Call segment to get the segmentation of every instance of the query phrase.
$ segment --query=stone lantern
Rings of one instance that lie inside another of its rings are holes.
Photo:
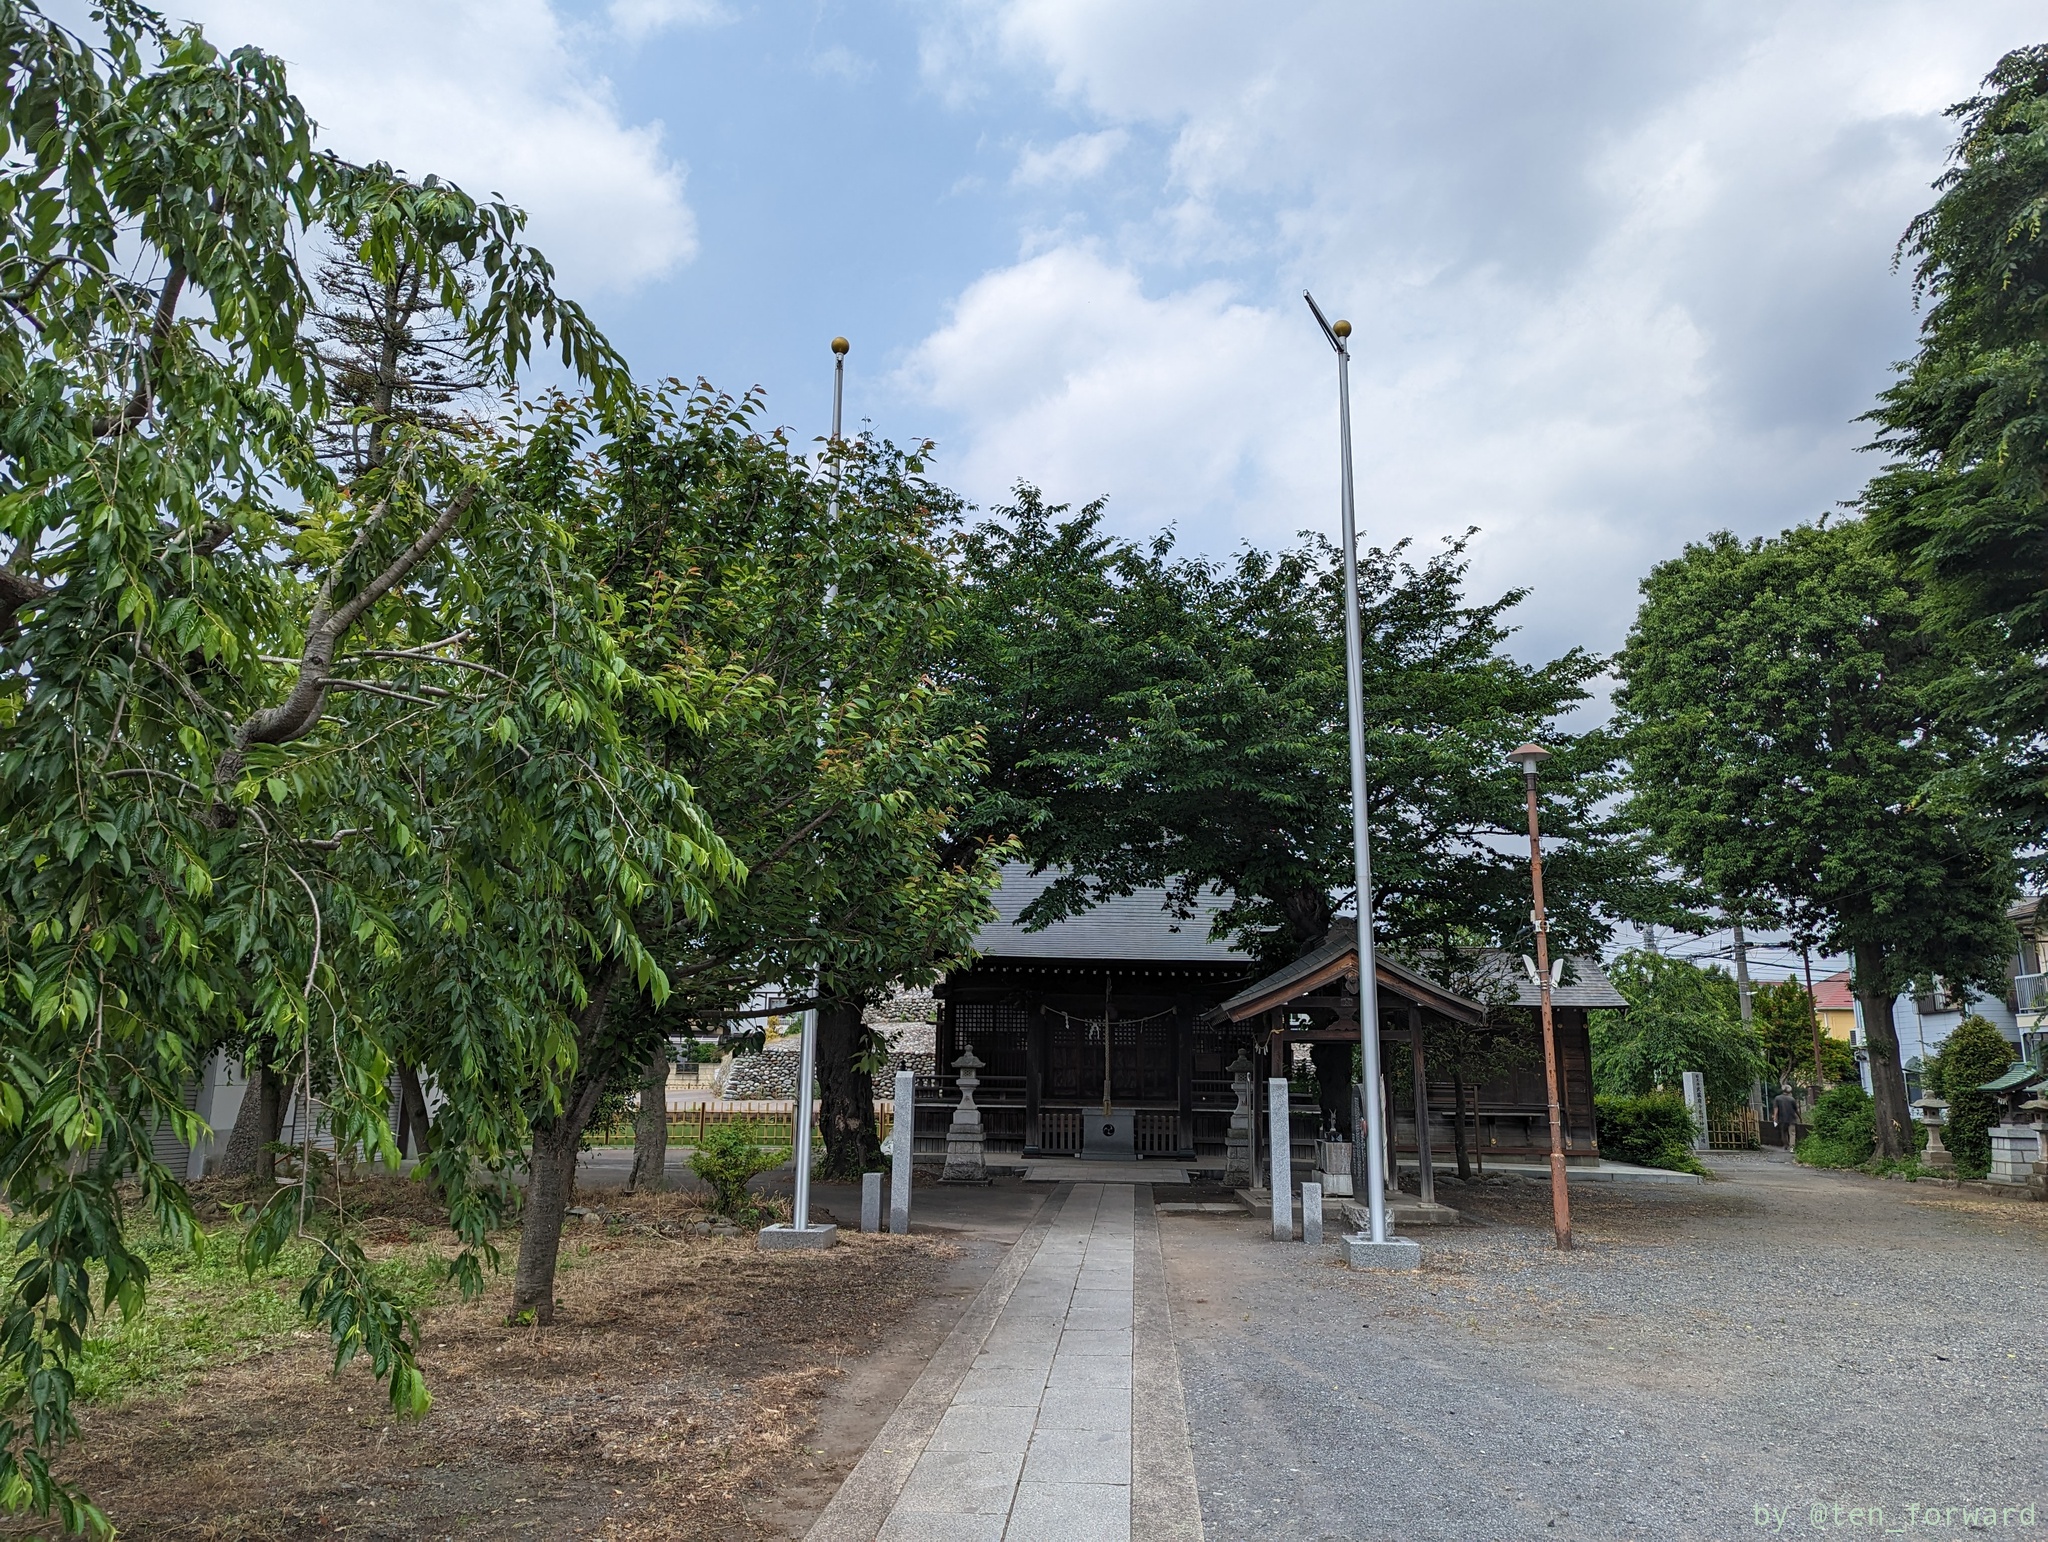
[[[1229,1187],[1256,1186],[1252,1149],[1254,1129],[1252,1095],[1252,1062],[1242,1050],[1229,1069],[1237,1102],[1227,1131],[1224,1182]]]
[[[942,1181],[978,1183],[986,1180],[985,1135],[981,1113],[974,1101],[974,1092],[979,1083],[978,1072],[984,1065],[969,1046],[953,1063],[960,1092],[960,1104],[955,1110],[948,1132],[947,1151]]]
[[[1941,1132],[1944,1127],[1950,1105],[1948,1101],[1930,1093],[1912,1104],[1928,1133],[1927,1145],[1920,1158],[1921,1165],[1931,1170],[1942,1172],[1953,1171],[1953,1159],[1943,1143]]]

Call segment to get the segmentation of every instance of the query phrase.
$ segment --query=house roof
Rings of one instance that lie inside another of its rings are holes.
[[[1355,934],[1344,930],[1332,933],[1318,948],[1258,981],[1219,1005],[1217,1012],[1235,1021],[1241,1021],[1311,993],[1356,971],[1357,947]],[[1381,988],[1459,1021],[1481,1022],[1486,1016],[1484,1005],[1451,991],[1400,963],[1375,955],[1375,976]]]
[[[1854,1011],[1854,1000],[1848,971],[1844,970],[1828,976],[1814,984],[1814,1006],[1817,1011]]]
[[[1551,991],[1552,1006],[1580,1008],[1627,1009],[1629,1002],[1611,982],[1597,959],[1586,955],[1566,955],[1565,979]],[[1512,989],[1512,998],[1503,1004],[1534,1008],[1541,1007],[1540,987],[1530,979],[1518,955],[1503,949],[1487,948],[1474,951],[1470,960],[1491,998]]]
[[[1250,959],[1229,942],[1210,938],[1211,921],[1228,903],[1222,896],[1207,892],[1197,898],[1194,916],[1182,921],[1170,911],[1168,892],[1162,888],[1141,888],[1128,895],[1107,897],[1084,913],[1029,931],[1018,920],[1024,910],[1058,878],[1056,871],[1033,874],[1027,864],[1013,863],[1002,866],[1000,886],[991,899],[998,915],[978,932],[974,946],[983,957],[1019,959],[1103,959],[1246,964]]]
[[[2030,896],[2020,899],[2009,907],[2007,913],[2008,919],[2021,923],[2030,922],[2036,919],[2040,902],[2040,896]]]

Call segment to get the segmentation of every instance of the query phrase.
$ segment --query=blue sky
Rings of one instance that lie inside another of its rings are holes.
[[[1115,527],[1139,535],[1171,523],[1189,548],[1218,554],[1336,523],[1331,359],[1298,298],[1304,284],[1356,324],[1361,513],[1369,538],[1432,541],[1475,525],[1474,590],[1529,584],[1520,652],[1617,646],[1646,568],[1712,528],[1768,533],[1851,498],[1871,468],[1854,421],[1912,342],[1914,315],[1891,248],[1940,168],[1950,134],[1940,115],[2009,47],[2040,40],[2039,10],[2004,0],[1790,0],[1786,3],[1225,3],[1221,0],[409,0],[191,0],[212,35],[278,51],[336,148],[505,193],[532,211],[534,236],[642,372],[767,388],[772,417],[815,435],[827,421],[831,335],[850,336],[849,411],[895,439],[937,438],[940,473],[985,506],[1026,478],[1064,502],[1106,495]]]

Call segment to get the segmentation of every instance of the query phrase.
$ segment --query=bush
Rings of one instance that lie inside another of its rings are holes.
[[[1652,1092],[1632,1097],[1596,1096],[1596,1132],[1603,1156],[1618,1161],[1682,1172],[1705,1173],[1691,1145],[1699,1130],[1681,1095],[1668,1092]]]
[[[1815,1107],[1809,1135],[1799,1143],[1795,1155],[1805,1165],[1834,1168],[1858,1167],[1869,1161],[1874,1151],[1874,1116],[1870,1097],[1856,1084],[1842,1084],[1824,1093]]]
[[[1980,1086],[2005,1072],[2016,1057],[2012,1046],[1989,1021],[1977,1015],[1966,1016],[1946,1039],[1928,1069],[1927,1085],[1951,1104],[1943,1139],[1961,1176],[1980,1177],[1989,1171],[1990,1155],[1989,1129],[1999,1121],[1998,1095],[1982,1091]]]
[[[756,1221],[763,1214],[762,1204],[746,1187],[752,1178],[781,1164],[781,1149],[763,1149],[756,1126],[748,1120],[711,1125],[690,1158],[691,1169],[713,1188],[713,1213],[747,1224]]]

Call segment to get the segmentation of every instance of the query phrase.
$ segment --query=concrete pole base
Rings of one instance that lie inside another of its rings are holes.
[[[761,1229],[758,1235],[758,1248],[764,1251],[825,1249],[836,1245],[838,1227],[830,1223],[814,1223],[801,1231],[786,1223],[776,1223]]]
[[[1391,1238],[1375,1244],[1366,1234],[1346,1235],[1341,1242],[1345,1262],[1352,1269],[1372,1268],[1398,1270],[1417,1270],[1421,1263],[1421,1247],[1414,1239]]]

